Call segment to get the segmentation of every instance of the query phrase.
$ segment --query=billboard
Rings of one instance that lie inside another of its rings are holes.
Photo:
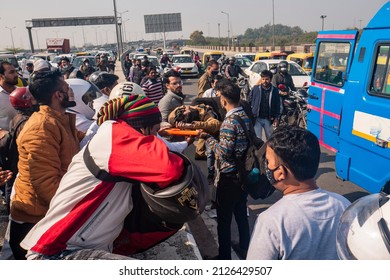
[[[26,28],[49,27],[72,26],[91,25],[96,25],[115,24],[115,17],[111,16],[101,16],[99,17],[80,17],[58,18],[46,18],[38,19],[26,20]]]
[[[145,29],[145,33],[158,33],[163,32],[182,31],[181,13],[171,13],[167,14],[144,15]]]

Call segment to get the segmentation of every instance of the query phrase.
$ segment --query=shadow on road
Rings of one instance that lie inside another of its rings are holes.
[[[324,153],[322,152],[320,156],[320,162],[323,163],[330,162],[334,162],[335,160],[335,156],[334,154],[330,154]]]

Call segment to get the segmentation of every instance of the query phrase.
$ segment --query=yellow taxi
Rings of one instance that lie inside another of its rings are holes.
[[[312,72],[313,63],[314,59],[314,54],[312,53],[294,53],[287,56],[287,60],[296,62],[299,65],[309,74]]]

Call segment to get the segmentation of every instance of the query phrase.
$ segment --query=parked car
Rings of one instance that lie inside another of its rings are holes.
[[[149,61],[157,68],[157,72],[161,75],[163,74],[163,70],[160,63],[158,58],[157,57],[157,56],[148,55],[144,53],[137,53],[139,54],[135,54],[135,59],[141,59],[142,62],[144,56],[146,55],[147,56]]]
[[[53,58],[50,62],[52,66],[58,68],[59,65],[58,65],[61,60],[63,57],[67,57],[70,61],[70,63],[72,63],[74,58],[74,55],[72,54],[63,54],[58,56],[57,56]]]
[[[17,60],[15,56],[16,55],[10,54],[0,54],[0,61],[6,61],[10,63],[17,69],[19,69],[19,65]]]
[[[173,55],[172,60],[172,66],[175,67],[180,67],[182,77],[183,76],[191,76],[196,77],[199,75],[199,71],[197,66],[190,55],[182,54],[180,55]]]
[[[220,51],[207,51],[209,52],[204,52],[202,59],[202,65],[207,65],[208,61],[211,59],[218,61],[218,59],[222,57],[223,56],[225,56],[224,52]]]
[[[54,58],[57,55],[53,53],[34,53],[36,54],[32,54],[29,59],[32,60],[41,59],[51,62]]]
[[[256,53],[237,53],[239,54],[235,54],[234,57],[236,58],[240,58],[245,57],[252,61],[252,63],[255,59],[255,57]]]
[[[270,68],[277,67],[278,63],[283,60],[270,59],[268,60],[260,60],[256,61],[249,67],[244,71],[249,77],[249,85],[251,89],[259,80],[260,78],[260,73],[264,70],[270,70]],[[295,87],[300,88],[308,88],[310,83],[310,76],[296,63],[292,61],[288,61],[288,73],[292,76]]]
[[[236,60],[235,64],[239,66],[240,66],[241,69],[244,70],[251,66],[254,63],[251,60],[245,57],[236,57],[235,56]]]
[[[91,66],[94,68],[96,68],[96,60],[95,56],[78,56],[73,59],[72,66],[74,66],[77,70],[83,63],[84,59],[88,58],[89,61]]]
[[[256,53],[255,57],[255,61],[259,60],[272,59],[286,59],[288,55],[286,54],[288,53],[282,52],[273,51],[271,52],[262,52]]]
[[[311,74],[314,58],[314,54],[312,53],[294,53],[287,56],[287,60],[290,60],[295,62],[301,66],[309,75]]]

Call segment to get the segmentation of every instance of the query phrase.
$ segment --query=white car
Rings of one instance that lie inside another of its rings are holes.
[[[156,69],[159,75],[161,75],[163,74],[163,70],[160,63],[158,58],[157,57],[157,56],[148,55],[145,53],[138,53],[133,57],[136,59],[140,59],[142,61],[145,55],[146,55],[149,61],[155,66],[156,66]]]
[[[240,58],[245,57],[252,61],[253,62],[255,58],[255,55],[257,54],[253,53],[238,53],[233,56],[236,58]]]
[[[198,68],[197,66],[190,55],[182,54],[178,55],[173,55],[172,58],[172,67],[179,67],[181,71],[181,76],[190,76],[197,77],[199,74]]]
[[[260,73],[264,70],[270,70],[270,68],[275,67],[277,68],[278,63],[284,60],[276,59],[272,59],[268,60],[260,60],[256,61],[248,68],[244,71],[249,77],[249,85],[251,89],[260,79]],[[287,61],[288,63],[288,72],[292,77],[294,84],[296,88],[303,88],[308,89],[310,82],[310,76],[296,63],[291,61]]]

